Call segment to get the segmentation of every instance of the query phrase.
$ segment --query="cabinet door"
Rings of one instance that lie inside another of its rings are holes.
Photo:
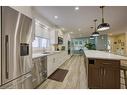
[[[99,63],[95,60],[91,60],[90,58],[88,68],[88,88],[101,88],[102,86],[102,81],[101,72],[102,74],[101,64],[97,64]]]
[[[59,56],[61,56],[59,54],[55,54],[54,57],[54,62],[55,68],[54,66],[55,70],[59,67],[59,58],[60,60]]]
[[[51,40],[50,38],[51,41],[51,44],[58,44],[58,31],[54,30],[52,31],[51,31],[50,36]]]
[[[47,56],[47,76],[50,76],[53,72],[53,57],[51,56]]]
[[[120,65],[119,61],[113,61],[109,60],[111,61],[103,61],[103,88],[106,89],[116,89],[120,88],[120,67],[119,69]]]

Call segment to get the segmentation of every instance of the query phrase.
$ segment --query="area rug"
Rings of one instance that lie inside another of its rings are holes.
[[[63,82],[65,77],[66,77],[66,76],[68,72],[68,70],[58,68],[55,72],[48,77],[48,79],[51,79],[56,81]]]

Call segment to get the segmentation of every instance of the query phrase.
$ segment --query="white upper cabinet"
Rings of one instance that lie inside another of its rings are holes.
[[[50,31],[50,38],[51,44],[58,44],[58,33],[57,29],[54,29]]]

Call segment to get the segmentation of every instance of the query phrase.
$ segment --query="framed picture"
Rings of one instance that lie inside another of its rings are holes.
[[[114,42],[114,44],[117,44],[117,42]]]
[[[121,40],[118,40],[118,43],[121,43]]]
[[[124,42],[121,42],[121,46],[124,46]]]

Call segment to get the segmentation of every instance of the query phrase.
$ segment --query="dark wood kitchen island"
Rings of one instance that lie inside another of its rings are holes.
[[[84,50],[85,56],[85,61],[87,70],[88,88],[93,89],[120,89],[120,64],[121,60],[127,60],[127,57],[125,57],[113,54],[106,52],[94,50]]]

